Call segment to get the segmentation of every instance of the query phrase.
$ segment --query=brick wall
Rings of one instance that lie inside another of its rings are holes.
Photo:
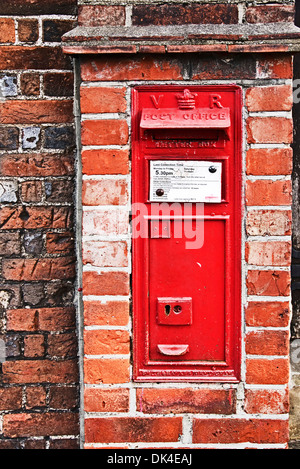
[[[73,68],[71,59],[63,54],[60,46],[61,36],[75,25],[77,8],[75,0],[32,1],[22,0],[2,0],[0,7],[0,245],[1,264],[0,285],[0,337],[6,344],[6,358],[0,366],[0,448],[51,448],[74,448],[78,446],[78,381],[76,319],[73,305],[75,268],[73,217],[74,157],[75,144],[73,120]]]

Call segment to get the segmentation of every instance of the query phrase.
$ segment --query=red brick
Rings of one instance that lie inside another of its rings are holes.
[[[282,117],[249,117],[247,120],[247,132],[248,136],[247,139],[248,143],[292,143],[293,139],[293,123],[291,119]]]
[[[47,351],[49,357],[62,358],[76,356],[77,350],[77,338],[75,332],[66,332],[58,334],[51,334],[48,336]]]
[[[15,42],[15,24],[13,18],[0,18],[0,43],[11,43]]]
[[[289,333],[286,331],[277,331],[263,330],[261,331],[251,331],[246,334],[245,341],[246,354],[251,355],[288,355],[289,349]]]
[[[292,215],[291,211],[279,210],[278,211],[272,210],[252,210],[247,213],[246,226],[246,231],[249,236],[283,236],[291,234],[292,220]]]
[[[3,434],[7,437],[12,438],[37,436],[64,435],[77,434],[79,430],[79,420],[78,415],[69,412],[65,413],[50,412],[43,414],[36,413],[32,414],[15,414],[5,415],[3,421]]]
[[[251,205],[256,205],[260,206],[267,205],[275,206],[279,205],[291,205],[292,197],[292,188],[290,180],[278,180],[274,181],[270,180],[258,180],[254,181],[247,181],[246,186],[246,204],[250,206]]]
[[[84,323],[86,326],[93,325],[113,325],[126,326],[129,321],[129,301],[110,301],[103,303],[99,301],[84,301]]]
[[[30,16],[39,15],[45,15],[62,14],[71,15],[76,13],[77,4],[76,0],[53,0],[50,2],[46,2],[38,0],[2,0],[1,7],[1,15],[15,15],[17,11],[19,15],[26,15]]]
[[[110,418],[93,418],[86,420],[85,428],[86,430],[86,443],[93,442],[109,443],[126,442],[177,442],[182,430],[182,420],[180,417],[170,418],[165,417],[161,418],[149,417],[151,418],[129,417],[114,417]]]
[[[21,240],[20,233],[18,232],[1,232],[0,235],[0,255],[5,256],[9,256],[17,254],[20,254],[21,248]]]
[[[28,259],[4,259],[2,273],[3,277],[9,280],[14,280],[18,281],[25,280],[29,281],[40,280],[67,279],[73,278],[75,275],[75,263],[74,258],[66,257],[60,257],[62,258]]]
[[[89,330],[84,332],[84,348],[87,355],[117,354],[129,354],[130,340],[128,331],[108,330]]]
[[[290,307],[288,302],[249,302],[246,308],[245,313],[245,321],[248,326],[258,327],[262,326],[267,327],[286,327],[289,325]]]
[[[0,411],[2,411],[17,410],[22,408],[22,388],[20,387],[10,387],[4,388],[3,386],[0,390]]]
[[[7,311],[7,330],[24,331],[61,331],[75,327],[75,312],[73,307],[67,307],[65,308],[48,308],[26,309],[12,309]]]
[[[49,390],[49,404],[50,408],[55,409],[69,409],[77,407],[78,403],[77,386],[70,386],[66,385],[62,386],[51,386]]]
[[[108,120],[102,119],[104,120],[87,120],[82,122],[82,145],[123,145],[127,143],[128,139],[128,126],[126,121],[121,119]]]
[[[84,390],[84,408],[86,412],[129,412],[129,389],[102,389],[88,388]]]
[[[291,55],[279,54],[277,56],[273,54],[266,54],[258,57],[256,79],[293,79],[293,68],[292,59]]]
[[[81,113],[100,113],[121,112],[125,112],[127,108],[126,98],[125,96],[126,88],[98,87],[82,87],[80,91],[80,97]]]
[[[37,357],[41,357],[44,355],[45,351],[45,339],[43,335],[30,335],[24,337],[24,356],[33,358]]]
[[[33,43],[37,41],[39,37],[39,29],[38,20],[34,19],[23,19],[25,18],[18,20],[18,37],[20,42],[26,42]]]
[[[25,73],[21,75],[20,80],[20,85],[21,93],[25,95],[26,96],[39,96],[40,94],[40,75],[37,73]]]
[[[50,154],[27,154],[14,154],[1,156],[0,161],[0,171],[3,176],[57,176],[72,175],[74,172],[74,158],[70,156]]]
[[[0,70],[32,70],[36,69],[41,70],[47,70],[51,69],[60,70],[72,70],[72,64],[68,56],[64,55],[60,47],[46,47],[12,46],[1,46],[0,65]]]
[[[263,385],[272,384],[284,384],[288,383],[289,379],[289,359],[260,359],[246,359],[246,383],[251,384],[265,384]]]
[[[118,150],[103,149],[99,150],[86,150],[82,152],[82,170],[83,174],[91,175],[110,174],[128,174],[129,170],[129,155],[127,150]]]
[[[267,271],[249,270],[247,276],[246,283],[248,290],[248,295],[271,296],[288,296],[290,293],[290,289],[291,281],[290,272],[286,271]]]
[[[293,104],[292,87],[287,85],[278,85],[280,86],[262,87],[254,87],[247,90],[246,95],[246,104],[248,108],[249,112],[270,111],[287,111],[291,110]]]
[[[31,181],[26,181],[21,183],[21,198],[23,202],[34,202],[34,203],[42,201],[43,193],[43,188],[42,181],[38,180],[29,180]]]
[[[231,414],[236,412],[236,395],[235,390],[194,389],[190,388],[182,389],[146,389],[137,389],[137,400],[136,409],[138,412],[163,414],[175,413]]]
[[[193,426],[193,443],[252,443],[284,443],[288,441],[288,421],[283,420],[257,419],[195,419]]]
[[[125,383],[129,382],[130,376],[129,364],[129,359],[92,359],[86,358],[84,361],[84,382],[87,384],[116,384]]]
[[[282,241],[272,241],[264,242],[256,241],[246,242],[245,251],[246,262],[251,265],[268,266],[289,266],[291,262],[291,243]]]
[[[100,267],[126,267],[128,264],[128,252],[127,243],[123,241],[84,241],[83,243],[82,256],[83,264],[89,264]]]
[[[35,407],[41,407],[46,406],[47,393],[45,388],[42,386],[31,386],[26,388],[25,396],[26,398],[26,408],[29,409]]]
[[[32,206],[33,207],[2,207],[0,210],[0,224],[2,229],[14,229],[59,228],[70,228],[72,220],[70,209],[67,207],[44,207],[40,206],[36,207]]]
[[[117,5],[116,6],[110,5],[92,5],[90,6],[79,6],[78,19],[79,25],[83,25],[87,27],[104,26],[112,26],[125,25],[125,7]]]
[[[78,378],[77,361],[68,360],[57,362],[49,360],[17,360],[15,361],[7,361],[2,364],[3,374],[3,382],[9,384],[15,384],[36,383],[40,384],[45,383],[65,383],[76,382]]]
[[[252,175],[288,175],[292,173],[293,150],[290,148],[285,148],[281,149],[252,149],[248,150],[247,155],[247,174]]]
[[[102,272],[100,273],[92,271],[84,271],[83,274],[83,282],[82,286],[84,295],[129,295],[129,275],[125,272]]]
[[[52,254],[56,254],[72,252],[74,248],[74,234],[71,232],[58,233],[54,232],[48,232],[46,235],[46,249],[48,253]]]
[[[148,56],[137,57],[133,62],[131,58],[110,57],[108,61],[106,58],[97,58],[93,60],[86,59],[82,61],[81,73],[83,81],[117,81],[140,80],[180,80],[184,79],[182,65],[178,59],[170,58],[159,59]]]
[[[294,5],[271,5],[267,5],[253,6],[247,8],[245,18],[248,23],[267,23],[290,22],[294,23]]]
[[[128,201],[128,182],[124,179],[102,179],[100,180],[84,180],[82,186],[82,201],[83,205],[93,206],[100,205],[126,205]]]
[[[0,104],[0,119],[3,124],[31,124],[54,123],[58,124],[61,123],[68,123],[73,121],[73,104],[71,100],[61,100],[57,101],[53,100],[36,100],[32,101],[28,100],[10,100]]]
[[[224,4],[209,4],[209,2],[205,4],[170,4],[166,3],[161,5],[141,4],[143,5],[134,5],[132,15],[132,19],[133,25],[143,26],[154,25],[202,24],[234,24],[238,23],[238,9],[236,5]]]
[[[244,410],[249,414],[283,414],[289,412],[289,404],[288,389],[282,390],[267,390],[245,389],[245,401]]]

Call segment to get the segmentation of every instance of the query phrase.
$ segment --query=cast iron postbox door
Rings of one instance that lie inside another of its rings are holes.
[[[208,381],[235,382],[239,380],[240,358],[241,272],[241,122],[242,105],[241,89],[237,86],[141,86],[133,89],[132,98],[132,224],[134,359],[134,380],[139,381]]]

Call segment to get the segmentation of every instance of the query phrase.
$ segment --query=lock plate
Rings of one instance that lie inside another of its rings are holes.
[[[158,324],[163,325],[175,326],[180,325],[192,325],[192,298],[188,297],[183,298],[157,298],[157,320]]]

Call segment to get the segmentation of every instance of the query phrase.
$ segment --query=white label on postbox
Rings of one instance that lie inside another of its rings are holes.
[[[222,195],[221,192],[221,183],[222,163],[209,161],[194,161],[152,160],[150,163],[150,195],[149,200],[155,202],[187,202],[220,203]]]

